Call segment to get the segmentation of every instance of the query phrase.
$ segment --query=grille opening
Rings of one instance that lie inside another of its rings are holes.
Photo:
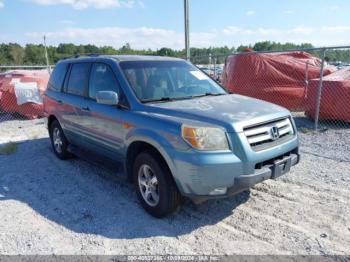
[[[269,140],[258,142],[250,144],[253,148],[254,147],[267,143],[271,143],[275,142],[275,140],[269,139]],[[285,133],[287,134],[280,135],[279,139],[281,139],[287,136],[291,136],[290,135],[289,133]]]
[[[273,165],[276,160],[282,160],[283,158],[291,156],[293,154],[297,154],[297,150],[299,149],[295,149],[293,150],[288,152],[271,159],[258,163],[255,165],[255,169],[262,169],[264,167]]]

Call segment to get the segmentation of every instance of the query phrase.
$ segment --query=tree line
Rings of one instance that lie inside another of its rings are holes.
[[[99,47],[90,44],[84,45],[77,45],[70,43],[64,43],[57,46],[48,46],[47,50],[50,64],[55,64],[58,60],[75,55],[91,53],[96,54],[114,55],[123,54],[150,55],[167,56],[185,58],[185,50],[176,50],[164,47],[157,50],[146,49],[142,50],[134,49],[128,43],[117,49],[110,46],[105,46]],[[191,48],[191,55],[193,62],[198,64],[203,63],[208,63],[208,57],[211,55],[216,58],[216,63],[223,63],[226,56],[235,53],[240,52],[248,48],[257,51],[284,50],[297,49],[313,48],[313,45],[307,43],[303,44],[283,43],[264,41],[249,45],[241,45],[236,48],[227,46],[221,47],[195,48]],[[46,64],[45,55],[45,49],[43,44],[29,44],[22,46],[16,43],[4,43],[0,45],[0,65],[42,65]],[[350,50],[331,50],[326,52],[326,61],[337,61],[350,62]],[[312,53],[317,56],[321,55],[317,51]]]

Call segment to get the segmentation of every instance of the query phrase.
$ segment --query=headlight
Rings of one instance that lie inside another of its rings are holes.
[[[228,141],[225,133],[223,129],[211,127],[195,127],[184,125],[182,127],[182,138],[194,148],[200,150],[208,150],[206,151],[215,150],[225,150],[229,149]]]

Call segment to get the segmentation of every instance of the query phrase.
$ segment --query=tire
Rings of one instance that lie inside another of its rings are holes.
[[[59,159],[64,160],[68,159],[72,157],[71,153],[67,150],[69,144],[58,121],[56,120],[55,120],[51,123],[50,128],[50,138],[52,147],[55,154]]]
[[[176,186],[170,171],[166,164],[157,154],[148,151],[139,154],[136,158],[133,164],[133,179],[136,189],[138,198],[142,206],[148,213],[157,218],[162,218],[175,211],[180,205],[182,198]],[[147,181],[146,174],[150,175],[149,176]],[[158,202],[156,196],[158,192]]]

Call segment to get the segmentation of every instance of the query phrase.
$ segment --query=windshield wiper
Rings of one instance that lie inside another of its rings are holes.
[[[212,96],[217,96],[226,95],[226,93],[215,93],[207,92],[207,93],[199,95],[193,96],[191,97],[195,98],[199,97]]]
[[[164,97],[157,99],[150,99],[142,100],[143,103],[162,102],[167,102],[179,100],[183,100],[195,98],[209,96],[216,96],[225,95],[225,93],[213,93],[207,92],[207,93],[199,95],[190,96],[180,97]]]
[[[175,100],[174,98],[166,97],[161,97],[163,98],[153,99],[148,99],[142,100],[143,103],[147,103],[158,102],[166,102]]]
[[[208,92],[204,95],[209,96],[217,96],[226,95],[226,93],[214,93]]]

